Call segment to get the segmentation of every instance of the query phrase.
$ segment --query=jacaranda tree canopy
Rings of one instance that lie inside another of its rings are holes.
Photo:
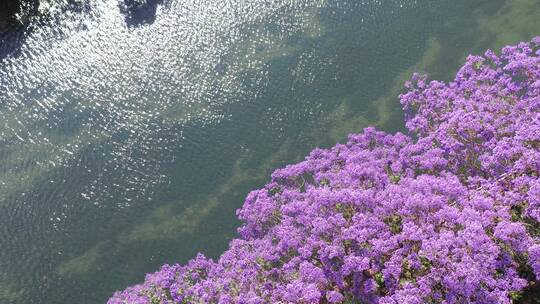
[[[186,265],[165,265],[156,273],[148,274],[144,283],[114,294],[109,303],[374,303],[533,303],[538,293],[540,276],[540,36],[529,42],[503,48],[500,56],[489,50],[483,56],[469,56],[452,82],[428,81],[426,76],[413,75],[400,99],[405,113],[409,136],[399,133],[392,135],[370,128],[349,136],[348,142],[329,149],[316,149],[302,162],[275,171],[266,186],[249,194],[238,216],[243,222],[238,236],[216,262],[200,254]]]

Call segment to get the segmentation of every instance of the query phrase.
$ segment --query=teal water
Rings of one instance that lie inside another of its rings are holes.
[[[86,0],[76,9],[58,4],[50,8],[49,17],[34,21],[29,31],[0,35],[0,127],[0,303],[104,303],[112,292],[143,280],[145,273],[156,270],[162,263],[184,263],[199,251],[217,258],[240,225],[234,214],[249,191],[265,184],[272,170],[299,160],[316,146],[328,147],[371,124],[387,131],[404,130],[398,98],[403,83],[413,71],[428,72],[434,78],[448,80],[469,53],[481,53],[487,48],[499,48],[540,34],[540,0],[375,1],[345,0],[214,1],[174,0],[155,1],[131,18],[119,2],[111,0]]]

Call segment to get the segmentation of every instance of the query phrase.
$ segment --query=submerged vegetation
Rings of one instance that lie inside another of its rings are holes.
[[[231,241],[229,249],[215,262],[200,254],[186,265],[165,265],[156,273],[148,274],[144,283],[114,294],[108,303],[469,303],[533,303],[538,300],[540,274],[540,36],[529,42],[503,48],[500,56],[489,50],[482,56],[470,56],[452,82],[427,81],[427,77],[416,74],[405,84],[407,92],[400,95],[410,136],[399,133],[392,135],[367,127],[363,133],[350,135],[348,142],[329,149],[315,149],[304,161],[273,172],[270,183],[261,189],[251,192],[237,214],[243,225],[238,229],[239,237]]]

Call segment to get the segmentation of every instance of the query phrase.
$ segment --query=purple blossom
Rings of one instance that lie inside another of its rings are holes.
[[[399,133],[390,135],[372,128],[365,128],[363,133],[350,135],[347,143],[328,149],[315,149],[304,161],[275,171],[270,182],[263,188],[251,192],[237,214],[243,225],[238,229],[239,235],[216,262],[200,254],[186,265],[164,265],[159,272],[147,275],[145,282],[114,294],[108,304],[127,303],[348,303],[357,300],[368,303],[513,303],[540,282],[540,36],[531,42],[505,47],[500,56],[489,50],[482,56],[470,56],[452,82],[429,81],[426,76],[415,74],[406,84],[407,93],[400,95],[410,136]]]

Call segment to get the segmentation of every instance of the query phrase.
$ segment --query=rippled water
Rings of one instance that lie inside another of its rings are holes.
[[[540,32],[540,0],[443,1],[247,0],[210,1],[192,0],[124,0],[87,0],[53,5],[48,16],[34,20],[27,29],[0,35],[0,303],[103,303],[113,291],[142,280],[144,275],[166,262],[184,262],[200,250],[215,258],[225,249],[238,224],[234,214],[249,190],[262,185],[273,170],[300,158],[316,146],[329,146],[370,124],[392,132],[403,128],[397,97],[403,81],[415,70],[428,72],[436,78],[448,79],[468,53],[529,39]]]

